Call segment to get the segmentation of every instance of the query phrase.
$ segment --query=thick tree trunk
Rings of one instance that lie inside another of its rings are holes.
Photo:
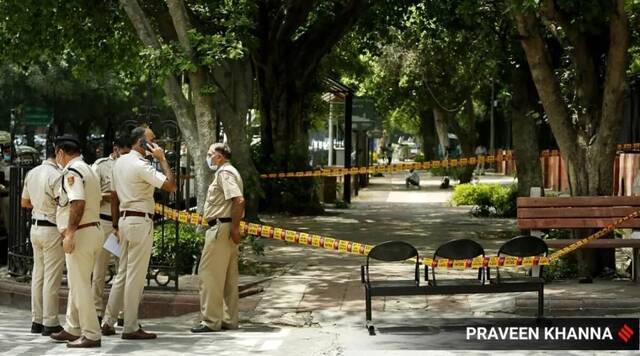
[[[516,163],[518,183],[518,196],[525,197],[530,196],[530,187],[543,187],[542,172],[539,156],[538,134],[535,120],[530,114],[534,109],[537,97],[530,73],[526,63],[521,63],[518,67],[512,69],[511,77],[513,90],[512,109],[512,139]]]
[[[444,158],[448,157],[449,144],[448,131],[448,113],[439,107],[434,107],[433,111],[436,131],[440,147],[442,151]]]
[[[253,73],[250,58],[245,58],[238,60],[225,62],[213,71],[213,78],[218,89],[213,96],[217,112],[223,124],[225,133],[227,134],[232,152],[232,161],[243,177],[246,202],[245,208],[245,219],[252,221],[258,221],[258,210],[260,198],[262,194],[259,173],[254,163],[247,133],[247,115],[253,101]]]
[[[312,88],[320,62],[343,36],[351,29],[357,20],[374,2],[359,0],[338,1],[331,5],[331,11],[314,12],[318,4],[313,1],[257,1],[256,24],[257,45],[252,52],[252,58],[255,64],[261,115],[261,137],[262,157],[261,168],[266,172],[283,172],[309,169],[307,121],[305,109],[306,97]],[[298,214],[317,213],[322,210],[317,194],[315,182],[311,177],[265,181],[266,202],[269,209],[289,212]]]
[[[450,126],[455,133],[459,140],[463,157],[469,157],[474,155],[476,143],[475,117],[473,109],[473,101],[471,95],[466,101],[463,107],[463,112],[458,113],[458,117],[450,121]],[[475,167],[476,166],[468,165],[460,168],[459,177],[460,183],[467,183],[471,181]]]
[[[587,33],[580,32],[581,28],[570,28],[571,24],[566,22],[554,7],[554,3],[549,1],[544,3],[543,12],[550,21],[557,21],[566,27],[570,42],[576,48],[571,54],[577,74],[575,90],[578,96],[578,112],[575,117],[570,114],[564,97],[560,89],[560,83],[554,72],[548,49],[540,32],[540,22],[535,14],[522,12],[514,7],[517,27],[536,87],[562,155],[567,166],[571,194],[575,196],[584,195],[611,195],[613,188],[613,167],[616,145],[621,125],[623,96],[625,81],[627,52],[629,40],[628,18],[624,8],[624,0],[615,0],[613,10],[609,17],[609,47],[602,67],[591,68],[591,63],[584,58],[583,52],[587,50]],[[604,251],[595,256],[594,252],[581,259],[582,269],[592,275],[598,274],[604,266],[615,268],[613,255],[613,251]],[[595,80],[589,79],[597,76],[601,72],[605,72],[602,95],[594,94]],[[602,98],[601,106],[581,103],[586,98],[598,98]],[[584,73],[590,69],[597,73]]]
[[[422,140],[422,150],[425,160],[432,160],[436,159],[436,152],[438,144],[438,136],[436,130],[435,121],[432,109],[421,110],[419,114],[420,116],[420,124],[419,126],[420,136]]]
[[[300,91],[287,85],[287,80],[278,80],[274,77],[268,78],[270,73],[262,73],[259,77],[262,118],[261,122],[263,166],[266,172],[284,172],[309,170],[308,135],[308,125],[305,119],[304,96]],[[296,214],[316,214],[322,212],[317,191],[316,180],[312,178],[285,179],[265,181],[263,185],[266,195],[264,206],[268,211],[285,211]]]

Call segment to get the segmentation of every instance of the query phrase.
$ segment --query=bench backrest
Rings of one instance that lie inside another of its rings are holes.
[[[548,253],[548,247],[544,240],[534,236],[526,235],[520,235],[522,236],[517,236],[504,243],[499,249],[498,256],[507,255],[517,257],[546,256]]]
[[[471,259],[480,256],[484,256],[484,250],[482,246],[473,240],[467,239],[457,239],[448,242],[438,247],[434,254],[434,259],[440,258],[453,259]]]
[[[517,225],[519,229],[529,229],[538,230],[558,228],[574,229],[585,228],[603,228],[611,224],[618,219],[634,212],[640,210],[640,197],[616,196],[586,196],[584,197],[552,197],[532,198],[522,197],[517,199]],[[627,221],[619,227],[623,228],[640,228],[640,218],[635,218]]]
[[[373,247],[369,252],[366,258],[366,264],[363,271],[363,281],[369,282],[369,275],[370,259],[388,262],[396,262],[408,260],[415,257],[414,278],[417,284],[419,284],[419,270],[420,260],[418,250],[412,245],[403,241],[387,241]]]

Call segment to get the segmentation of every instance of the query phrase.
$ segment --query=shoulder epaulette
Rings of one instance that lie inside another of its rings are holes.
[[[109,157],[104,157],[97,159],[94,163],[95,165],[99,165],[100,164],[108,161],[109,159]]]

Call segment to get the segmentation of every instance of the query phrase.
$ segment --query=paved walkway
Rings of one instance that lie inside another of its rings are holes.
[[[364,354],[398,354],[399,350],[425,350],[438,334],[437,328],[430,328],[434,318],[501,317],[533,316],[536,301],[535,294],[513,294],[382,298],[374,299],[374,321],[386,331],[375,337],[369,337],[363,326],[364,318],[363,292],[359,279],[359,266],[365,258],[265,239],[266,255],[259,258],[266,262],[287,263],[286,271],[264,284],[264,292],[241,299],[241,330],[209,335],[192,335],[187,330],[199,319],[196,314],[143,321],[145,329],[160,332],[160,339],[152,342],[125,342],[116,337],[105,338],[100,352],[107,354],[148,354],[165,355],[188,354],[341,355]],[[438,245],[452,238],[468,237],[477,240],[492,254],[502,242],[517,234],[513,219],[481,219],[470,216],[468,207],[450,207],[447,203],[450,192],[438,190],[439,179],[424,177],[421,190],[406,191],[402,175],[374,178],[370,189],[362,190],[350,209],[342,210],[329,209],[326,215],[313,217],[263,216],[264,223],[371,244],[393,239],[403,239],[417,246],[422,254],[430,255]],[[546,288],[546,312],[548,316],[598,316],[611,315],[640,316],[640,287],[626,280],[579,284],[573,281],[549,283]],[[67,354],[66,348],[25,332],[28,328],[29,312],[0,306],[0,351],[10,355]],[[509,184],[513,178],[483,177],[483,180]],[[480,352],[461,351],[457,354],[489,354]],[[399,266],[394,269],[405,269],[408,274],[411,266]],[[525,352],[504,352],[511,355]],[[442,351],[433,354],[448,354]]]

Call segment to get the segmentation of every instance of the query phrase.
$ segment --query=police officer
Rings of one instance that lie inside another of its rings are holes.
[[[130,144],[127,137],[123,135],[114,142],[112,154],[107,157],[101,158],[95,161],[92,167],[100,179],[100,185],[102,194],[102,198],[100,208],[100,220],[105,240],[113,231],[112,223],[111,200],[111,181],[113,164],[120,155],[130,152]],[[111,255],[104,247],[98,254],[93,272],[92,287],[95,308],[100,323],[104,314],[104,306],[103,294],[106,282],[106,276],[111,260]]]
[[[238,329],[238,281],[239,277],[238,266],[238,245],[240,241],[240,222],[244,214],[243,182],[239,173],[228,161],[232,155],[228,145],[221,143],[215,143],[209,149],[206,162],[210,168],[216,171],[213,182],[209,187],[204,208],[204,215],[210,227],[207,231],[198,272],[201,280],[200,289],[200,299],[202,318],[201,323],[190,330],[195,333],[220,331],[222,329]]]
[[[138,311],[144,288],[153,242],[154,188],[160,188],[169,192],[175,192],[177,188],[176,182],[162,149],[153,142],[155,138],[152,129],[139,127],[132,130],[130,136],[131,152],[120,157],[114,164],[112,185],[115,191],[111,198],[112,212],[119,206],[119,220],[113,219],[113,228],[119,232],[121,247],[121,256],[115,282],[112,286],[103,321],[102,328],[103,335],[115,335],[114,325],[118,311],[123,305],[124,315],[123,339],[155,339],[156,334],[146,332],[138,325]],[[148,151],[159,163],[163,173],[156,171],[144,155]],[[124,287],[124,301],[119,296]]]
[[[41,333],[44,337],[56,332],[60,332],[63,328],[59,325],[58,312],[58,292],[60,288],[64,264],[64,254],[62,246],[62,238],[56,228],[56,203],[55,198],[60,181],[61,171],[55,161],[54,147],[50,143],[47,147],[47,159],[40,165],[29,171],[25,178],[21,199],[21,208],[32,209],[30,239],[33,251],[33,267],[31,285],[32,333]]]
[[[99,179],[91,167],[84,162],[80,155],[80,142],[73,136],[65,135],[57,138],[55,142],[56,158],[58,165],[63,167],[56,222],[59,230],[63,236],[63,248],[66,255],[67,275],[69,286],[69,292],[66,317],[67,322],[65,328],[58,333],[51,334],[51,338],[58,341],[68,341],[67,347],[81,348],[101,346],[101,335],[95,309],[91,302],[91,275],[96,257],[102,246],[103,235],[100,227],[99,214],[101,196]]]

